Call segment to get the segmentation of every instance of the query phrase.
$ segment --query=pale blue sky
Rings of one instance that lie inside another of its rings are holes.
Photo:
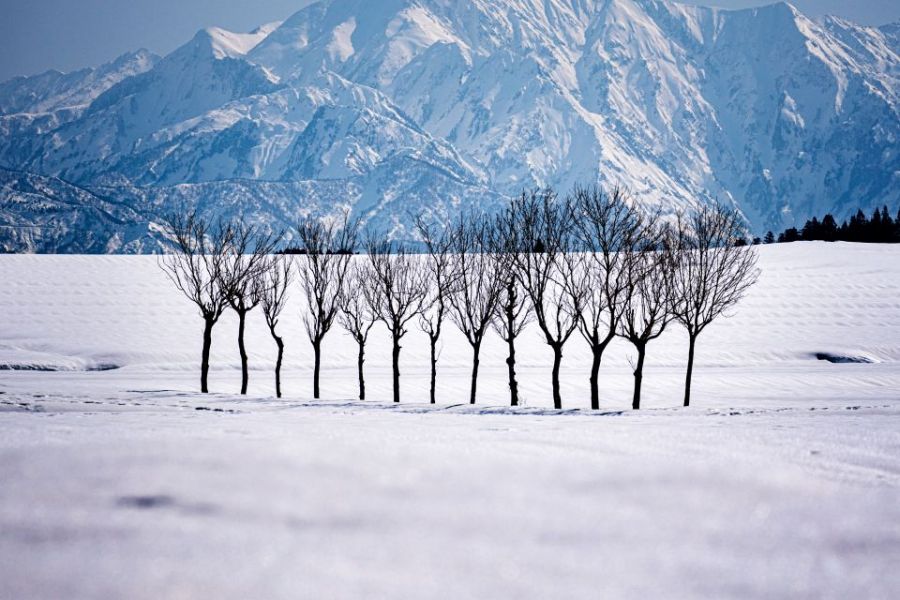
[[[19,75],[30,75],[50,69],[69,71],[106,62],[125,52],[143,47],[160,54],[168,53],[191,38],[196,31],[206,26],[218,26],[237,31],[249,30],[263,23],[285,19],[312,0],[0,0],[0,81]],[[900,19],[900,0],[795,0],[794,5],[809,15],[834,14],[867,24],[882,24]],[[770,4],[772,0],[684,0],[691,3],[735,8]]]

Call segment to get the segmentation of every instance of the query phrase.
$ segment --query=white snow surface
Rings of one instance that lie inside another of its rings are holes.
[[[122,249],[119,239],[189,195],[201,206],[249,197],[252,205],[222,213],[263,218],[273,183],[305,184],[311,193],[291,198],[289,213],[275,229],[292,226],[299,212],[312,209],[334,213],[346,204],[374,226],[403,235],[413,229],[407,215],[428,207],[446,213],[474,203],[487,209],[524,188],[551,186],[564,193],[577,183],[627,186],[637,201],[670,212],[717,199],[741,208],[758,236],[831,213],[839,220],[886,205],[893,214],[900,202],[900,61],[894,29],[865,27],[838,19],[811,20],[785,2],[746,10],[722,10],[655,0],[325,0],[309,5],[280,23],[244,35],[210,27],[162,59],[124,57],[111,67],[0,82],[0,165],[25,176],[58,178],[92,193],[128,196],[135,185],[145,192],[127,204],[141,216],[127,220],[111,236],[109,223],[84,222],[84,227],[111,249]],[[57,252],[68,247],[69,228],[43,228],[43,242],[21,233],[47,217],[38,207],[40,196],[24,203],[0,189],[0,219],[14,224],[0,229],[0,248]],[[337,197],[329,192],[335,183],[347,189]]]
[[[274,22],[262,26],[249,33],[232,32],[218,27],[206,28],[205,33],[209,36],[216,58],[237,57],[247,54],[281,25],[281,22]]]
[[[563,363],[565,411],[554,411],[548,394],[550,354],[533,328],[520,342],[520,375],[526,407],[507,408],[503,346],[493,336],[483,351],[479,403],[467,406],[469,350],[451,324],[441,352],[437,406],[427,405],[427,340],[414,329],[403,344],[403,403],[389,404],[390,360],[385,332],[372,335],[367,366],[370,402],[355,402],[355,346],[336,330],[326,340],[322,401],[311,401],[311,348],[301,332],[299,290],[280,325],[287,341],[286,398],[272,399],[272,343],[257,314],[250,320],[251,396],[239,398],[235,323],[229,313],[215,329],[211,396],[196,394],[202,321],[167,281],[152,257],[0,256],[0,366],[50,370],[0,372],[0,598],[508,598],[775,598],[895,598],[900,583],[900,247],[813,243],[761,247],[761,280],[730,318],[717,323],[699,339],[693,408],[679,408],[687,340],[675,325],[648,349],[644,411],[632,412],[628,345],[614,343],[602,365],[602,411],[588,411],[588,354],[579,338],[569,343]],[[834,364],[815,359],[818,353],[869,360],[867,364]]]

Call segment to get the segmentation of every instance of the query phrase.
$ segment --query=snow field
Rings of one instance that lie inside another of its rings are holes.
[[[798,399],[884,398],[900,389],[900,248],[888,246],[804,243],[760,248],[761,279],[730,317],[716,322],[699,339],[694,393],[697,406],[770,403]],[[157,383],[186,390],[198,389],[202,322],[192,304],[180,296],[159,269],[154,257],[7,256],[0,258],[0,303],[5,317],[0,323],[0,365],[34,365],[57,369],[90,369],[121,366],[97,379],[100,383],[153,374]],[[661,339],[649,345],[645,382],[647,407],[678,407],[687,350],[686,338],[680,326],[673,323]],[[284,384],[287,397],[307,397],[311,392],[312,350],[301,323],[302,295],[296,286],[279,328],[286,341]],[[518,353],[521,384],[527,406],[550,406],[549,378],[552,356],[534,324],[520,337]],[[324,342],[323,398],[330,399],[356,398],[356,345],[337,325]],[[438,402],[445,405],[465,401],[472,350],[452,324],[447,325],[439,365]],[[236,342],[236,320],[229,310],[214,330],[211,385],[214,392],[236,392],[239,359]],[[247,335],[251,369],[250,392],[255,395],[273,395],[274,346],[259,311],[250,314]],[[632,347],[619,339],[607,350],[602,370],[604,408],[630,407]],[[401,361],[403,399],[418,403],[427,397],[428,338],[413,325],[403,342]],[[588,407],[589,350],[577,333],[566,347],[563,363],[564,408]],[[483,348],[480,404],[507,404],[505,345],[491,332]],[[389,400],[390,344],[386,328],[377,324],[368,345],[367,378],[372,400]],[[873,364],[836,365],[816,359],[818,352],[864,359]]]
[[[895,566],[900,558],[899,439],[900,414],[896,405],[748,411],[653,410],[614,416],[558,415],[522,412],[512,415],[469,414],[470,409],[434,410],[422,405],[281,402],[174,393],[98,394],[75,387],[64,394],[7,393],[0,402],[0,597],[19,598],[362,598],[705,598],[893,598],[900,582]]]
[[[271,399],[271,343],[260,321],[250,327],[251,396],[238,398],[239,372],[231,315],[216,328],[211,396],[197,395],[201,322],[148,257],[0,256],[0,364],[65,369],[60,371],[0,371],[0,598],[598,598],[895,598],[900,585],[900,294],[900,247],[810,243],[761,248],[761,280],[730,319],[717,323],[700,339],[693,408],[679,408],[686,343],[677,327],[649,347],[644,411],[629,411],[631,384],[627,344],[614,345],[604,366],[602,411],[587,411],[587,351],[575,338],[564,356],[564,411],[554,411],[549,396],[550,355],[533,328],[523,336],[521,377],[527,407],[507,408],[502,345],[495,338],[483,349],[479,406],[467,406],[469,348],[449,326],[439,372],[439,407],[427,406],[427,339],[411,331],[402,356],[404,403],[391,404],[388,336],[373,336],[368,373],[371,402],[355,402],[355,347],[337,333],[327,340],[323,402],[309,400],[311,350],[300,332],[298,292],[282,324],[288,343],[287,398]],[[815,359],[815,353],[868,358],[871,364],[833,364]]]

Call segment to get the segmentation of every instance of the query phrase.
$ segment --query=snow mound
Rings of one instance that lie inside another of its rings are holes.
[[[842,354],[827,352],[819,352],[814,354],[817,360],[829,362],[835,364],[871,364],[880,362],[873,357],[857,354]]]
[[[70,372],[97,372],[117,370],[122,366],[107,360],[98,360],[88,356],[68,355],[60,353],[35,350],[24,347],[7,344],[0,344],[0,371]]]

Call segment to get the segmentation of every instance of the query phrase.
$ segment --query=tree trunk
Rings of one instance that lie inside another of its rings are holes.
[[[241,395],[246,395],[248,390],[249,373],[248,372],[248,358],[245,345],[244,336],[245,331],[246,311],[238,311],[239,320],[238,333],[238,343],[241,362],[241,373],[242,377],[241,390]]]
[[[515,338],[511,334],[507,341],[508,345],[508,356],[506,360],[506,363],[508,367],[508,374],[511,402],[511,407],[516,407],[519,405],[518,386],[515,369],[516,361]]]
[[[358,346],[358,360],[357,364],[358,370],[359,396],[360,401],[365,401],[366,397],[366,393],[364,375],[365,347],[365,340],[357,340]]]
[[[644,364],[646,349],[646,344],[636,344],[638,351],[638,359],[634,374],[634,390],[632,406],[633,410],[639,410],[641,406],[641,397],[642,375]]]
[[[562,345],[553,345],[554,358],[552,376],[552,389],[554,404],[554,408],[558,410],[562,410],[562,402],[560,388],[560,371],[562,356]]]
[[[205,324],[204,328],[201,367],[201,392],[205,394],[209,393],[208,381],[208,377],[210,365],[210,357],[212,337],[212,331],[215,321],[209,318],[204,318]]]
[[[437,351],[438,335],[429,335],[430,339],[430,363],[431,367],[430,382],[430,404],[436,404],[436,385],[437,363]]]
[[[695,349],[696,335],[689,335],[689,352],[685,384],[684,407],[689,407],[691,399],[691,388]]]
[[[317,339],[312,342],[314,350],[314,365],[313,388],[314,399],[320,399],[320,377],[321,355],[321,339]]]
[[[476,404],[478,374],[480,362],[480,349],[481,343],[480,341],[473,345],[473,362],[471,379],[470,398],[470,404]]]
[[[282,338],[276,335],[273,330],[272,334],[277,345],[278,349],[275,371],[276,393],[277,398],[282,398],[281,381],[281,370],[283,361],[284,347],[284,343]]]
[[[591,345],[592,355],[592,363],[590,379],[591,397],[591,406],[592,410],[599,410],[600,406],[599,395],[599,372],[604,348],[601,345],[592,343]]]
[[[399,361],[401,348],[400,343],[400,338],[398,334],[394,333],[393,338],[392,363],[393,395],[393,400],[396,404],[400,402],[400,378]]]

